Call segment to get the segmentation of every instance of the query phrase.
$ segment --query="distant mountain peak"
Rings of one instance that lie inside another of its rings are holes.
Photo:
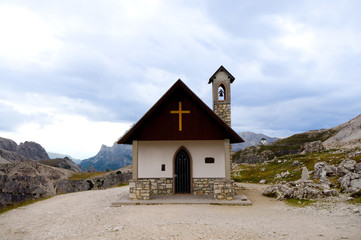
[[[234,152],[245,148],[248,147],[256,145],[260,145],[262,139],[265,139],[267,143],[271,143],[279,139],[280,138],[272,137],[268,136],[264,134],[256,133],[248,131],[244,131],[246,132],[240,132],[239,134],[245,142],[242,143],[232,144],[232,151],[234,151]]]

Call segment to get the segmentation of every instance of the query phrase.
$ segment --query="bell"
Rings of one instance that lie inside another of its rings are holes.
[[[222,88],[219,92],[219,96],[222,97],[223,97],[223,92]]]

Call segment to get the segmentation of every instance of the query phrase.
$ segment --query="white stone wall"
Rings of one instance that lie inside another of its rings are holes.
[[[138,178],[173,178],[173,160],[178,149],[183,145],[189,152],[192,163],[192,178],[225,178],[225,147],[224,140],[215,140],[213,141],[138,141]],[[212,157],[215,159],[214,163],[205,163],[205,157]],[[165,163],[165,171],[161,171],[161,165]]]

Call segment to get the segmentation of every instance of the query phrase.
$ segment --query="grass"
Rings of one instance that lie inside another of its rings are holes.
[[[260,145],[247,148],[236,152],[233,157],[233,160],[240,162],[246,162],[245,159],[247,159],[249,155],[259,155],[257,156],[263,155],[263,158],[267,158],[269,161],[275,157],[279,157],[287,155],[295,154],[299,153],[303,150],[305,143],[316,141],[324,141],[330,137],[335,134],[335,131],[329,130],[317,130],[315,131],[311,131],[303,133],[293,135],[287,138],[278,140],[273,143],[266,145]]]
[[[114,186],[115,187],[122,187],[130,185],[125,183],[124,183],[120,183]]]
[[[101,176],[106,174],[108,173],[102,172],[77,172],[79,173],[75,173],[67,179],[72,180],[86,180],[90,178]]]
[[[332,164],[336,166],[345,159],[349,158],[348,156],[349,152],[342,152],[334,150],[330,150],[319,153],[299,154],[282,156],[275,159],[266,163],[252,164],[243,164],[239,165],[240,170],[233,173],[232,177],[236,182],[240,182],[259,183],[260,180],[266,180],[266,183],[272,184],[277,183],[281,181],[293,181],[297,180],[301,178],[302,171],[302,167],[306,167],[310,171],[314,171],[314,166],[316,162],[325,161],[328,165]],[[275,179],[275,175],[287,171],[290,173],[284,177],[279,179]],[[329,177],[329,180],[336,186],[338,186],[337,177]],[[361,160],[360,155],[356,157],[350,158],[360,162]],[[296,161],[300,162],[297,165],[293,164]]]
[[[24,207],[37,202],[45,200],[51,198],[49,197],[45,198],[39,199],[31,199],[23,202],[15,203],[12,204],[4,207],[2,208],[0,208],[0,214],[2,214],[6,212],[20,207]]]
[[[285,201],[288,205],[298,207],[302,207],[309,206],[311,204],[317,202],[313,200],[303,199],[286,199]]]

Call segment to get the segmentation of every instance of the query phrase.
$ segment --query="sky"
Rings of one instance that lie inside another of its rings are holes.
[[[17,142],[34,141],[40,144],[49,152],[68,154],[75,158],[82,159],[94,156],[103,144],[110,146],[133,124],[138,121],[179,78],[211,108],[211,85],[207,84],[210,77],[222,65],[236,78],[231,87],[232,127],[236,132],[250,131],[276,137],[284,137],[309,130],[335,127],[361,114],[361,1],[306,1],[265,1],[226,1],[222,0],[168,1],[155,0],[141,1],[96,0],[12,1],[0,0],[0,137],[9,138]]]

